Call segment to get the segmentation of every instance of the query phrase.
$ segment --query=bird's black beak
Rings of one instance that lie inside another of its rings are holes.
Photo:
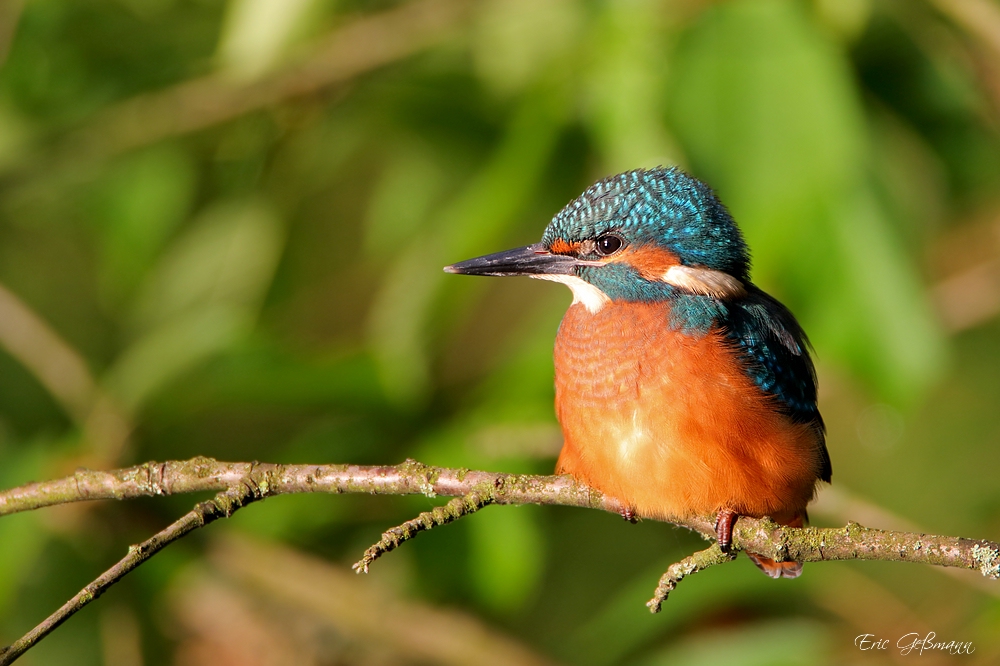
[[[459,274],[496,276],[536,275],[567,275],[572,273],[577,261],[575,257],[551,253],[540,244],[535,244],[468,260],[444,267],[445,272]]]

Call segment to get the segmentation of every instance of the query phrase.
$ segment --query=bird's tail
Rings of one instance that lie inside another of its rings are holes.
[[[760,570],[770,577],[775,579],[782,578],[796,578],[801,575],[802,571],[803,563],[800,562],[788,561],[779,562],[763,556],[747,552],[748,556]],[[803,527],[806,517],[803,513],[794,517],[789,521],[781,521],[782,524],[792,527]]]

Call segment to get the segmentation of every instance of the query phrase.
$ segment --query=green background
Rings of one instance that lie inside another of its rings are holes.
[[[1000,529],[1000,5],[990,0],[483,0],[410,0],[5,0],[0,9],[0,486],[62,476],[81,466],[100,468],[201,455],[233,461],[395,463],[411,456],[425,463],[515,472],[550,473],[561,441],[552,410],[551,340],[571,295],[559,284],[447,276],[442,265],[537,240],[549,218],[595,179],[630,168],[678,163],[715,187],[746,233],[755,257],[754,280],[791,307],[814,342],[835,480],[811,511],[817,525],[862,524],[997,539]],[[700,539],[669,526],[565,507],[495,507],[421,537],[378,562],[363,580],[347,568],[381,532],[436,503],[424,497],[297,496],[271,499],[170,547],[63,626],[23,659],[24,664],[393,664],[397,663],[746,664],[890,664],[901,659],[896,649],[859,651],[855,636],[897,639],[912,632],[974,643],[973,656],[920,656],[924,663],[989,664],[1000,660],[1000,584],[905,563],[811,563],[798,581],[766,580],[745,558],[686,580],[656,617],[643,606],[664,567],[700,547]],[[60,507],[0,519],[0,643],[13,641],[142,540],[187,511],[198,498],[183,496]]]

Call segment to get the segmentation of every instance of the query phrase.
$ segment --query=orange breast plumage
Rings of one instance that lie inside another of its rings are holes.
[[[557,468],[633,508],[638,515],[659,518],[714,514],[724,508],[748,516],[768,516],[787,524],[803,514],[821,474],[823,441],[813,425],[793,422],[741,369],[739,354],[717,328],[695,335],[669,327],[669,303],[610,302],[594,314],[578,303],[570,307],[560,327],[555,350],[557,414],[565,437]]]

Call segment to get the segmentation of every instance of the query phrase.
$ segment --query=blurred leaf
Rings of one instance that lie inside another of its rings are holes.
[[[348,351],[325,358],[299,355],[270,345],[262,345],[255,335],[215,359],[198,374],[195,384],[170,394],[168,407],[191,413],[206,409],[224,409],[235,405],[304,408],[322,407],[326,409],[336,406],[359,414],[383,407],[385,401],[375,374],[375,367],[369,355],[356,351]]]
[[[421,228],[428,224],[432,206],[439,197],[447,184],[446,176],[434,161],[435,155],[424,149],[402,145],[395,149],[379,179],[371,196],[366,226],[365,246],[369,254],[376,258],[394,255],[409,244]]]
[[[345,504],[332,501],[330,497],[322,494],[291,495],[279,502],[260,502],[254,511],[240,513],[232,524],[233,528],[240,529],[259,538],[307,540],[321,528],[343,521]]]
[[[425,400],[429,390],[430,374],[424,327],[427,306],[439,278],[429,273],[428,256],[434,256],[429,242],[417,241],[395,262],[385,280],[369,317],[369,338],[384,392],[391,400],[400,405],[415,406]]]
[[[248,332],[252,322],[251,313],[247,308],[223,304],[211,305],[187,314],[174,317],[140,338],[123,352],[104,378],[105,387],[131,412],[138,410],[145,402],[161,389],[205,360],[223,351]]]
[[[828,196],[849,187],[863,165],[863,122],[843,57],[808,20],[797,3],[787,0],[739,0],[714,7],[683,39],[675,60],[671,108],[679,136],[688,148],[694,165],[718,189],[745,231],[756,256],[758,269],[773,273],[794,262],[817,224],[816,214]]]
[[[18,113],[16,109],[12,108],[9,100],[0,97],[0,172],[11,166],[15,166],[26,150],[29,139],[33,133],[27,118]]]
[[[583,21],[583,6],[572,0],[487,0],[477,4],[477,18],[473,43],[473,54],[477,70],[486,83],[503,93],[511,93],[520,91],[544,77],[551,78],[554,68],[567,65],[566,58],[577,47],[576,39]]]
[[[145,333],[130,346],[108,372],[106,386],[130,409],[136,409],[158,390],[202,361],[226,349],[248,332],[271,279],[281,252],[282,238],[278,220],[268,208],[257,202],[233,202],[217,205],[198,218],[194,227],[176,241],[153,272],[141,295],[137,309],[137,319]]]
[[[863,32],[867,25],[873,11],[873,0],[814,0],[815,9],[819,19],[836,34],[845,39],[855,39]]]
[[[650,0],[617,0],[601,3],[601,9],[590,30],[589,39],[593,42],[586,79],[587,118],[602,154],[604,167],[609,174],[637,168],[684,163],[680,151],[663,123],[662,92],[669,66],[667,47],[673,38],[671,22],[661,3]]]
[[[501,470],[513,473],[549,473],[563,441],[552,407],[554,399],[552,343],[561,309],[545,309],[538,316],[528,317],[520,328],[512,332],[504,342],[504,348],[496,351],[495,370],[474,395],[467,396],[464,411],[424,438],[416,452],[419,459],[436,465]]]
[[[713,612],[718,605],[737,605],[740,600],[771,592],[770,599],[774,599],[774,582],[750,569],[751,565],[745,560],[739,565],[714,568],[684,582],[684,586],[672,593],[669,599],[670,606],[655,616],[644,606],[651,596],[660,577],[673,562],[666,558],[657,563],[636,573],[627,584],[611,598],[603,602],[601,608],[577,628],[571,640],[566,643],[566,652],[572,662],[597,666],[621,663],[625,657],[650,644],[657,636],[670,635],[685,625]]]
[[[470,571],[473,588],[478,598],[492,609],[510,613],[522,607],[534,592],[543,572],[544,564],[544,538],[539,520],[540,508],[529,505],[518,507],[496,507],[482,512],[469,520],[468,530],[470,541]]]
[[[426,398],[429,378],[427,339],[428,318],[445,274],[441,271],[444,265],[460,260],[502,238],[505,226],[534,192],[555,142],[564,104],[559,91],[544,90],[527,97],[512,118],[505,137],[487,163],[460,194],[439,215],[439,223],[425,235],[417,239],[394,261],[373,304],[369,320],[370,339],[387,395],[404,405],[416,405]]]
[[[137,305],[137,322],[144,328],[183,314],[218,305],[255,309],[260,303],[273,275],[283,244],[281,227],[274,211],[259,201],[218,203],[199,216],[191,228],[171,246],[144,286]]]
[[[797,4],[786,0],[766,0],[758,2],[737,1],[716,7],[689,33],[678,55],[672,106],[677,126],[696,166],[718,189],[744,230],[756,256],[756,280],[766,287],[781,282],[790,285],[788,299],[811,336],[823,361],[836,360],[854,370],[888,401],[913,404],[941,373],[944,345],[942,335],[932,319],[915,270],[890,228],[884,213],[868,193],[862,177],[868,167],[860,103],[851,87],[846,59],[805,16]],[[844,319],[844,312],[864,312],[862,320]]]
[[[828,311],[851,312],[861,315],[850,328],[845,327],[842,319],[818,330],[814,336],[815,340],[828,342],[837,355],[885,396],[897,403],[911,404],[920,397],[941,377],[945,362],[945,340],[939,326],[932,315],[915,269],[873,197],[863,194],[845,197],[835,211],[839,245],[840,292],[848,297],[839,301],[834,294],[829,294]],[[839,338],[829,335],[832,330]]]
[[[229,0],[226,19],[223,25],[217,56],[221,69],[236,79],[254,79],[276,65],[295,34],[318,0]]]
[[[196,173],[188,155],[174,146],[165,145],[127,157],[114,165],[102,181],[95,196],[94,216],[99,227],[101,244],[102,292],[114,302],[131,292],[142,279],[170,236],[187,215],[194,195]]]
[[[872,137],[871,145],[875,172],[880,179],[880,191],[885,193],[891,219],[907,243],[907,249],[919,251],[930,239],[930,234],[940,232],[946,214],[945,205],[947,186],[945,165],[933,151],[927,140],[897,117],[888,113],[880,113],[876,111],[870,118]]]
[[[6,516],[0,521],[0,544],[5,544],[0,550],[0,618],[10,618],[11,609],[16,608],[18,592],[25,581],[31,579],[33,570],[44,547],[51,535],[42,522],[42,516],[38,511]],[[33,442],[32,446],[14,452],[5,447],[0,450],[3,454],[3,463],[0,467],[0,488],[13,487],[30,479],[47,477],[47,462],[54,452],[51,447],[45,446],[40,442]],[[4,632],[6,638],[10,632]]]
[[[828,632],[819,622],[799,619],[756,624],[729,629],[712,631],[693,636],[649,659],[639,662],[645,666],[666,666],[676,664],[688,666],[713,666],[721,663],[730,666],[819,666],[833,662],[829,659],[831,639]]]

